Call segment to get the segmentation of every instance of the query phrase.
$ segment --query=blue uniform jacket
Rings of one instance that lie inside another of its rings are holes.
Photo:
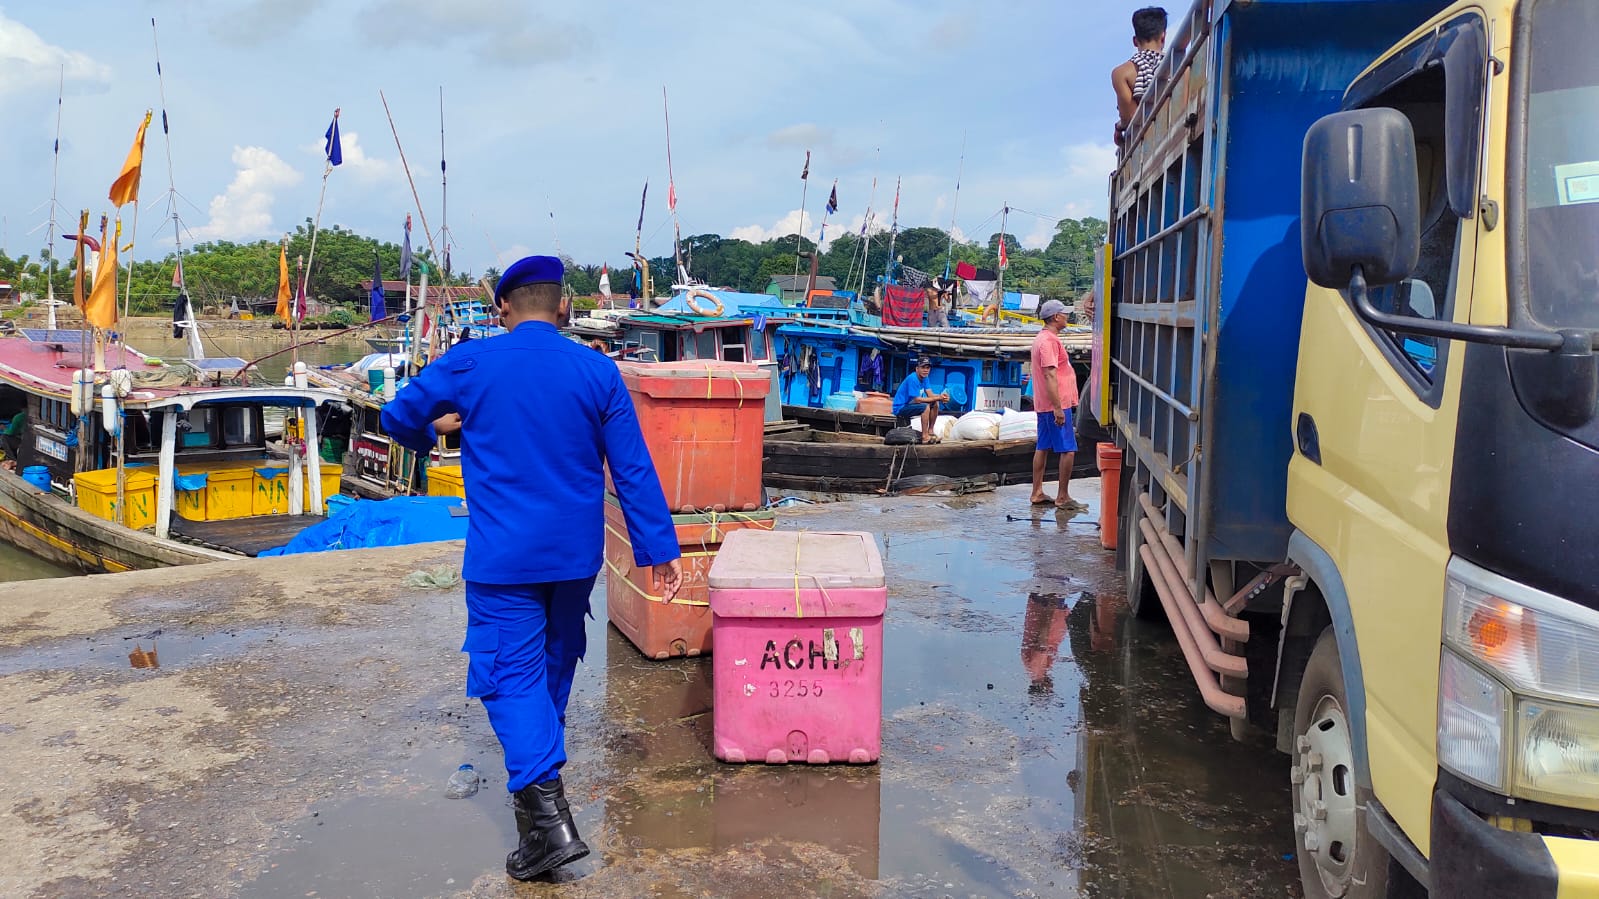
[[[470,507],[463,579],[488,584],[527,584],[596,576],[604,559],[604,462],[610,469],[639,567],[660,564],[680,557],[679,545],[664,494],[640,429],[632,401],[613,360],[561,336],[551,324],[527,321],[508,334],[458,344],[415,376],[382,410],[383,427],[394,440],[421,453],[434,447],[433,419],[453,411],[462,417],[462,469]]]

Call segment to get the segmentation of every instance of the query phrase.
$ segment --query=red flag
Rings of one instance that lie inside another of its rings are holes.
[[[675,183],[669,182],[668,204],[671,211],[675,211],[675,208],[677,200],[675,192]]]
[[[975,280],[977,276],[977,270],[971,263],[962,261],[956,264],[956,273],[957,277],[967,280]]]
[[[1001,269],[1007,267],[1007,251],[1004,236],[1000,235],[998,250],[998,264]]]
[[[172,287],[182,288],[184,284],[181,257],[177,262],[172,281]]]

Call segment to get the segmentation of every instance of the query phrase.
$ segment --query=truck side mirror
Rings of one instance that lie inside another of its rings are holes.
[[[1362,270],[1368,283],[1379,285],[1392,284],[1407,278],[1417,265],[1420,249],[1420,199],[1414,133],[1408,118],[1393,108],[1375,108],[1338,112],[1322,118],[1311,127],[1304,142],[1301,208],[1301,240],[1304,266],[1311,281],[1325,288],[1348,289],[1355,268]]]

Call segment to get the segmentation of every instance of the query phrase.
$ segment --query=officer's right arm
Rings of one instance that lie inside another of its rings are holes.
[[[455,412],[449,367],[440,360],[426,367],[400,390],[394,399],[383,405],[381,412],[382,424],[387,435],[407,448],[419,452],[426,452],[434,447],[438,438],[431,423],[447,413]]]
[[[601,387],[603,407],[601,421],[604,453],[633,544],[635,563],[640,566],[663,565],[677,559],[681,554],[676,532],[660,481],[642,434],[632,400],[614,365],[607,365],[605,379]]]

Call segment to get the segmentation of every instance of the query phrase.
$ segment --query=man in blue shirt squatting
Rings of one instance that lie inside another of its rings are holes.
[[[907,422],[912,418],[919,415],[922,423],[920,443],[935,443],[939,441],[934,431],[941,404],[951,401],[948,392],[933,394],[928,381],[932,366],[931,359],[922,357],[917,360],[915,368],[900,384],[893,398],[892,410],[895,417]]]
[[[507,268],[492,298],[508,334],[458,345],[423,370],[382,409],[382,424],[390,436],[419,453],[433,447],[438,427],[452,430],[457,414],[462,435],[462,467],[470,513],[463,571],[468,618],[463,651],[469,654],[466,695],[480,698],[503,749],[520,841],[505,863],[509,876],[526,881],[589,854],[576,831],[559,774],[565,762],[565,716],[575,668],[586,649],[584,621],[603,553],[604,467],[608,464],[639,566],[653,566],[657,593],[669,601],[680,588],[679,544],[661,486],[640,429],[630,396],[613,361],[557,333],[572,311],[561,287],[563,268],[557,257],[529,256]]]

